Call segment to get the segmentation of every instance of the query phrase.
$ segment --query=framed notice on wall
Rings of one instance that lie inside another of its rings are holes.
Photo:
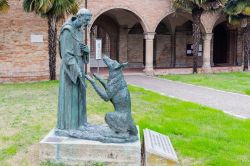
[[[102,59],[102,40],[100,39],[96,39],[96,60],[98,60]]]
[[[186,49],[186,55],[189,56],[193,56],[193,45],[191,44],[187,44]],[[203,52],[203,44],[202,46],[200,43],[199,48],[198,56],[202,56]]]
[[[203,44],[202,46],[200,43],[199,48],[198,56],[202,56],[203,54]]]
[[[193,56],[192,49],[193,51],[193,45],[191,44],[187,44],[186,49],[186,55],[189,56]]]

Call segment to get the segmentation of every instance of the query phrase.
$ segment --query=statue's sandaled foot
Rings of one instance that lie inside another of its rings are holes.
[[[120,143],[133,142],[139,139],[138,138],[137,136],[129,135],[129,133],[117,133],[111,130],[108,126],[104,125],[95,125],[87,124],[86,122],[86,124],[80,127],[76,130],[67,130],[55,129],[55,135],[59,136],[72,137],[82,139],[98,141],[106,143]]]
[[[63,130],[56,128],[54,133],[55,133],[56,136],[61,136],[68,137],[69,136],[69,132],[67,130]]]
[[[90,129],[95,127],[98,125],[95,125],[91,124],[87,122],[85,123],[78,128],[78,130],[83,131],[90,130]]]

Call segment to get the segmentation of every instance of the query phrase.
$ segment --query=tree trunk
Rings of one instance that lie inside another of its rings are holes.
[[[250,68],[247,67],[249,67],[250,55],[250,24],[248,24],[246,28],[244,30],[244,55],[243,62],[244,60],[243,64],[244,62],[243,70],[246,71]]]
[[[193,73],[197,73],[198,61],[199,45],[200,45],[201,37],[201,31],[200,26],[201,22],[200,20],[202,12],[203,11],[198,9],[192,12],[193,22],[192,27],[193,25]]]
[[[56,18],[53,16],[48,16],[48,41],[49,57],[49,66],[50,76],[50,80],[55,80],[56,78],[56,55],[57,35]]]

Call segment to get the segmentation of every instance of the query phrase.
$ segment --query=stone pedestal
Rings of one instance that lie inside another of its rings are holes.
[[[44,162],[48,161],[56,163],[62,163],[68,165],[91,165],[95,163],[102,163],[106,165],[112,165],[117,166],[115,165],[124,166],[141,166],[141,146],[140,139],[133,143],[116,144],[114,143],[101,143],[101,142],[77,139],[66,137],[60,137],[54,135],[54,129],[40,142],[40,161]]]

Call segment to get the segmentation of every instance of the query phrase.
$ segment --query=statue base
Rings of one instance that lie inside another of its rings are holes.
[[[135,142],[131,143],[104,143],[97,141],[86,140],[82,139],[78,139],[69,137],[57,136],[55,134],[55,130],[52,130],[40,143],[40,161],[43,162],[62,163],[66,165],[92,165],[96,163],[100,164],[103,163],[104,165],[137,166],[141,165],[141,144],[139,139]],[[139,138],[139,133],[137,137]]]
[[[54,132],[55,135],[58,136],[70,137],[75,138],[87,140],[98,141],[105,143],[123,143],[134,142],[138,140],[139,139],[137,135],[130,135],[128,132],[124,133],[117,133],[110,129],[110,127],[106,125],[90,125],[90,124],[87,126],[83,126],[78,129],[72,130],[65,130],[55,129]]]

